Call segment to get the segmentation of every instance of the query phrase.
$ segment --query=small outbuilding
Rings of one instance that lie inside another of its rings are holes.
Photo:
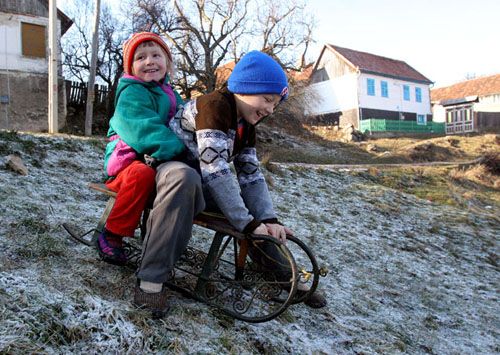
[[[457,134],[475,132],[500,132],[500,74],[497,74],[468,80],[444,87],[431,89],[431,98],[434,120],[446,123],[446,134]]]

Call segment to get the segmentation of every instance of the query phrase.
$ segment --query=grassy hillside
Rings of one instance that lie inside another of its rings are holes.
[[[344,354],[490,354],[499,352],[498,258],[499,232],[498,206],[454,205],[437,203],[407,193],[429,179],[426,172],[409,171],[406,179],[391,182],[385,169],[355,171],[297,166],[271,169],[265,173],[271,183],[270,192],[280,220],[313,249],[320,264],[331,271],[319,284],[329,303],[324,309],[313,310],[302,305],[294,305],[278,318],[264,324],[249,324],[228,318],[215,309],[176,292],[170,292],[171,312],[163,321],[152,321],[147,312],[135,309],[131,303],[135,272],[99,261],[96,250],[70,240],[60,223],[67,222],[86,230],[95,226],[106,203],[105,198],[88,189],[88,183],[102,180],[102,157],[105,140],[68,136],[35,135],[0,131],[0,347],[0,354],[143,354],[281,354],[285,353]],[[207,251],[214,234],[202,228],[195,228],[191,242]],[[27,175],[20,175],[6,166],[8,154],[19,154],[27,169]]]

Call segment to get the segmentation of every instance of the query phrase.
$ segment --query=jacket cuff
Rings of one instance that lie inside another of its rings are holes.
[[[253,219],[251,222],[246,225],[242,232],[246,234],[248,234],[250,233],[258,227],[261,223],[259,220]]]
[[[278,224],[282,225],[281,224],[278,220],[277,218],[268,218],[270,219],[265,219],[260,222],[267,224],[265,223],[274,224]]]

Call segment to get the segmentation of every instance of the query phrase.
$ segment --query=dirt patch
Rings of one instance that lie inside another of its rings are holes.
[[[482,156],[500,151],[500,136],[493,134],[486,134],[482,135],[448,136],[433,138],[402,138],[369,140],[369,143],[375,145],[381,153],[394,158],[398,157],[402,159],[406,159],[417,162],[426,161],[466,161],[476,159]]]

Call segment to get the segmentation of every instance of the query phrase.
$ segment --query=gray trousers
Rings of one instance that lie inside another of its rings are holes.
[[[137,275],[138,279],[156,283],[162,283],[168,280],[175,264],[182,254],[187,246],[192,233],[193,218],[204,210],[205,206],[200,175],[192,168],[182,162],[172,161],[161,164],[157,169],[156,178],[156,196],[147,221],[146,232],[142,248],[142,260]]]

